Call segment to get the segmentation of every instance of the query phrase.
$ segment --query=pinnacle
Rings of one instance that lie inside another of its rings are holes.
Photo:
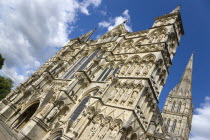
[[[180,10],[181,6],[179,5],[169,14],[180,12]]]
[[[186,69],[191,69],[191,71],[193,66],[191,65],[193,65],[193,61],[194,53],[192,53],[192,54],[187,65]],[[186,71],[186,70],[185,69],[185,71]]]
[[[83,42],[87,42],[88,40],[94,32],[96,29],[95,27],[94,29],[83,35],[79,37],[80,41]]]

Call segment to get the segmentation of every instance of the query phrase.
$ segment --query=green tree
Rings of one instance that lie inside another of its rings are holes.
[[[1,100],[5,97],[6,97],[7,94],[10,93],[11,89],[13,85],[13,81],[9,78],[6,78],[2,76],[0,76],[0,100]]]
[[[2,76],[0,76],[0,100],[1,100],[6,97],[7,94],[10,93],[11,89],[13,86],[13,82],[10,78],[6,78]],[[4,59],[0,53],[0,69],[1,69],[4,63]]]
[[[0,53],[0,69],[1,69],[4,63],[4,59]]]

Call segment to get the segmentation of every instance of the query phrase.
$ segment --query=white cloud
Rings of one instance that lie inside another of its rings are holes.
[[[195,109],[195,113],[196,113],[193,117],[192,123],[192,127],[190,140],[209,140],[210,136],[210,97],[206,97],[204,103],[201,104],[201,107]]]
[[[99,26],[102,27],[109,27],[111,23],[109,22],[103,21],[99,23]]]
[[[113,19],[109,19],[108,21],[103,21],[98,23],[99,27],[107,28],[108,30],[109,31],[118,25],[122,23],[127,20],[129,22],[126,22],[125,26],[126,30],[130,31],[131,33],[132,29],[132,26],[131,28],[130,22],[131,18],[130,20],[129,10],[127,8],[122,14],[121,16],[118,16]]]
[[[89,15],[89,12],[87,8],[92,5],[92,6],[96,7],[100,5],[102,0],[84,0],[81,4],[80,9],[81,7],[81,12],[82,12],[87,15]]]
[[[98,12],[100,13],[100,14],[104,16],[107,15],[107,11],[102,10]]]
[[[1,8],[0,17],[0,52],[5,59],[6,57],[5,64],[1,72],[5,75],[13,79],[16,85],[21,82],[33,72],[38,69],[39,66],[56,52],[57,52],[60,47],[66,44],[68,40],[68,36],[71,32],[77,19],[77,16],[80,11],[88,15],[90,14],[88,8],[91,6],[95,7],[100,6],[101,0],[85,0],[81,2],[77,0],[50,0],[52,1],[44,0],[2,0],[0,3],[0,10]]]

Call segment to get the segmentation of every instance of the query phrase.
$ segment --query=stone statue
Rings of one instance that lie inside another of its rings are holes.
[[[57,114],[59,111],[59,106],[57,106],[53,108],[47,116],[46,119],[48,122],[56,115],[57,115]]]

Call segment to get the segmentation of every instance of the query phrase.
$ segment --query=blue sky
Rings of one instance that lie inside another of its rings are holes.
[[[209,62],[210,46],[209,40],[210,36],[210,0],[193,0],[191,1],[185,0],[119,0],[52,0],[50,3],[46,0],[41,0],[31,1],[21,0],[17,1],[13,0],[0,1],[0,53],[6,58],[5,65],[0,73],[13,79],[16,86],[25,79],[61,48],[69,39],[77,37],[96,27],[97,29],[92,38],[95,39],[109,30],[127,18],[129,20],[126,24],[128,30],[137,31],[148,29],[152,26],[155,17],[163,15],[170,12],[179,5],[181,5],[181,13],[185,34],[182,38],[178,49],[173,61],[173,64],[170,69],[170,73],[165,86],[161,94],[159,105],[161,109],[169,92],[179,81],[183,73],[192,52],[194,52],[193,85],[192,91],[195,110],[191,140],[207,140],[210,136],[207,130],[210,130],[210,94],[208,89],[210,85],[210,66]]]

